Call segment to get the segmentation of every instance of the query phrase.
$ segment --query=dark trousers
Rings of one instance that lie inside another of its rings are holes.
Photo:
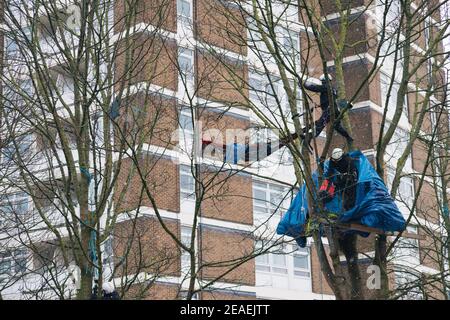
[[[329,108],[325,111],[324,111],[319,119],[315,121],[315,137],[319,136],[327,124],[330,120],[331,116],[329,112]],[[346,139],[348,140],[352,140],[351,136],[349,134],[345,128],[342,125],[341,121],[340,121],[336,123],[334,127],[336,131]],[[339,117],[340,112],[337,110],[335,110],[335,118]],[[304,128],[304,133],[306,132],[306,128]]]
[[[341,182],[340,180],[338,184],[337,182],[337,188],[342,195],[343,201],[343,209],[346,211],[351,209],[355,206],[356,198],[357,187],[358,177],[356,173],[352,174],[354,175],[347,175],[341,178]]]

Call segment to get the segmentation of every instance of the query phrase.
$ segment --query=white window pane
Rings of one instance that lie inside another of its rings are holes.
[[[23,257],[19,258],[16,258],[15,263],[15,272],[18,273],[23,273],[28,269],[26,268],[27,262],[27,258]]]
[[[182,114],[181,112],[179,122],[180,120],[180,127],[184,130],[192,132],[193,130],[193,125],[192,118],[189,114],[183,113]]]
[[[294,274],[295,276],[304,277],[308,277],[309,279],[310,275],[310,272],[304,271],[294,270]]]
[[[193,75],[193,50],[187,49],[188,48],[183,48],[179,47],[178,63],[181,71],[185,76],[190,77]]]
[[[177,3],[177,9],[178,15],[179,15],[186,18],[190,18],[192,17],[191,10],[191,1],[185,0],[178,0]]]
[[[303,269],[309,269],[309,257],[306,255],[300,255],[294,254],[294,268]]]
[[[182,227],[181,232],[181,242],[186,246],[190,246],[191,244],[191,232],[192,232],[191,228],[187,227]]]
[[[270,267],[268,266],[260,265],[256,265],[256,270],[259,271],[266,272],[270,272]]]
[[[12,263],[10,260],[2,260],[4,261],[0,261],[0,275],[3,274],[8,274],[10,271]]]
[[[254,189],[254,198],[255,200],[259,200],[260,202],[265,203],[266,201],[266,192],[258,189]]]
[[[285,267],[286,265],[286,256],[283,254],[272,254],[272,262],[273,266],[281,267]]]
[[[194,190],[194,182],[193,177],[185,175],[181,175],[180,178],[182,188],[188,190]]]
[[[267,187],[267,183],[265,183],[257,181],[253,181],[253,187],[255,188],[266,189]]]
[[[260,255],[255,258],[255,261],[257,265],[268,265],[269,263],[269,255],[267,254],[262,254],[264,255]]]
[[[274,267],[272,269],[274,273],[285,274],[289,273],[288,272],[286,268],[282,268]]]
[[[256,206],[255,204],[254,209],[255,213],[268,213],[269,211],[269,209],[267,207],[263,206]]]

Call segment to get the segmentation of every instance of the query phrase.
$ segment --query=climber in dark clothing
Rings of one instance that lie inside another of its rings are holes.
[[[342,149],[336,147],[332,152],[332,153],[328,168],[325,174],[326,179],[333,179],[336,187],[336,192],[342,193],[343,201],[343,208],[345,211],[349,210],[355,206],[356,196],[356,188],[358,180],[358,171],[355,163],[355,159],[351,158],[348,153],[344,153]]]
[[[320,118],[315,121],[315,137],[319,136],[322,131],[330,120],[331,116],[330,105],[328,90],[328,84],[327,86],[325,75],[320,76],[321,85],[313,84],[306,81],[303,86],[308,90],[314,92],[320,93],[320,107],[322,110],[322,114]],[[340,121],[335,123],[334,127],[338,133],[342,135],[347,141],[350,144],[354,141],[347,131],[342,125]],[[337,101],[337,93],[335,89],[331,88],[334,99],[334,116],[336,120],[340,114],[336,101]],[[310,141],[313,138],[309,135],[306,136],[307,145],[309,145]],[[303,133],[306,134],[306,126],[303,130]],[[330,75],[329,75],[330,82],[332,79]]]
[[[104,283],[103,282],[101,294],[102,293],[101,301],[102,300],[120,300],[120,297],[118,293],[115,289],[112,283],[108,282]],[[97,300],[98,298],[98,280],[95,280],[95,285],[93,289],[93,293],[91,295],[91,300]]]

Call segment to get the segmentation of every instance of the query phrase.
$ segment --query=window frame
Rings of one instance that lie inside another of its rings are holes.
[[[193,20],[193,1],[191,0],[177,0],[176,4],[177,8],[177,18],[182,21],[185,22],[192,22]],[[189,15],[184,14],[183,10],[181,9],[184,8],[180,5],[183,3],[188,4],[189,6]]]
[[[255,271],[265,275],[276,276],[280,276],[295,279],[311,279],[311,256],[309,247],[301,248],[297,245],[281,244],[276,248],[272,248],[266,253],[258,255],[255,259]],[[295,267],[295,256],[300,256],[306,259],[308,265],[307,268]],[[261,250],[262,246],[262,241],[257,241],[255,245],[256,251]],[[276,259],[279,256],[283,256],[284,264],[277,264]],[[265,247],[270,247],[274,243],[268,242]],[[301,272],[305,274],[298,274]]]
[[[288,205],[287,202],[288,198],[287,194],[289,190],[287,188],[280,185],[267,182],[259,180],[253,180],[252,187],[253,209],[253,214],[259,218],[265,219],[271,219],[277,216],[278,213],[281,218],[282,213],[288,209]],[[256,197],[255,191],[264,192],[265,200]],[[264,208],[267,212],[265,213],[260,212],[254,209],[256,208],[263,207],[262,202],[264,202]],[[278,197],[280,201],[277,205],[272,202],[272,196]],[[261,200],[261,204],[257,202]],[[273,188],[279,188],[278,190]]]
[[[4,252],[0,252],[0,265],[5,262],[5,261],[9,263],[9,268],[4,270],[8,272],[0,271],[0,284],[6,280],[20,276],[26,273],[28,265],[30,258],[28,255],[28,250],[25,248],[18,248],[14,249]],[[20,265],[19,261],[25,261],[24,265]],[[18,265],[22,269],[18,271]]]
[[[192,174],[190,166],[186,165],[180,164],[180,196],[181,200],[188,200],[195,201],[195,180]],[[192,184],[193,188],[183,186],[181,177],[184,176],[191,180],[192,178]]]

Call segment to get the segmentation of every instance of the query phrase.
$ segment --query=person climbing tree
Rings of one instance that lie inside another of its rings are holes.
[[[320,107],[322,110],[322,114],[320,118],[314,122],[315,130],[315,137],[319,136],[322,131],[330,120],[331,117],[329,95],[329,86],[326,81],[325,74],[320,76],[321,85],[319,85],[312,83],[307,80],[305,81],[304,86],[307,90],[314,92],[320,93]],[[335,130],[344,137],[350,146],[353,142],[353,138],[349,134],[346,129],[342,126],[341,121],[337,121],[334,125]],[[331,91],[333,95],[334,105],[334,114],[336,120],[339,117],[340,113],[337,103],[337,93],[335,88],[331,87]],[[310,129],[307,133],[307,126],[303,130],[302,138],[305,142],[307,146],[311,148],[310,144],[312,137],[312,133]],[[328,75],[330,82],[332,79],[331,75]],[[350,109],[352,106],[350,103]]]
[[[344,152],[341,148],[335,148],[332,152],[328,168],[324,174],[326,179],[333,180],[336,187],[336,192],[342,194],[343,204],[343,209],[346,211],[354,207],[356,199],[356,190],[358,179],[358,171],[355,163],[356,159],[351,158],[349,154]]]

